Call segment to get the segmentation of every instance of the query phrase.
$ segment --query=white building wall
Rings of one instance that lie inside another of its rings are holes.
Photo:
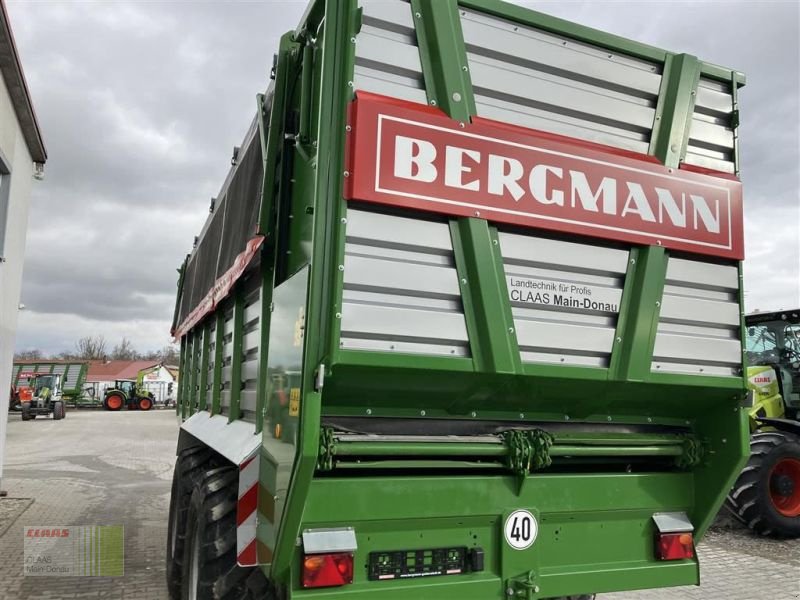
[[[33,179],[33,165],[31,156],[23,137],[4,81],[0,76],[0,153],[11,169],[7,214],[5,225],[3,251],[4,262],[0,262],[0,483],[2,480],[8,412],[8,398],[17,326],[28,215],[29,201]],[[4,224],[0,215],[0,228]]]

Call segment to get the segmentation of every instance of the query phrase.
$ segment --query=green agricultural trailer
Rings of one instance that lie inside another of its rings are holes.
[[[13,363],[11,384],[18,394],[23,395],[26,388],[30,388],[35,375],[52,374],[61,376],[61,390],[63,401],[67,403],[76,403],[81,399],[88,369],[88,361],[44,361],[24,360]]]
[[[611,591],[700,583],[696,544],[709,527],[748,455],[741,270],[743,242],[738,143],[740,73],[493,0],[312,1],[297,28],[283,36],[273,62],[271,82],[256,102],[256,114],[199,236],[180,270],[173,333],[182,346],[178,415],[181,423],[169,516],[167,576],[174,598],[527,599],[573,597]]]

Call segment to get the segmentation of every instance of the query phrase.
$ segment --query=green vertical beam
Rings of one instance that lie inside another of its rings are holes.
[[[231,355],[230,405],[228,419],[230,423],[241,417],[240,401],[242,386],[242,376],[244,321],[244,298],[241,290],[238,286],[234,291]]]
[[[190,363],[191,373],[189,397],[189,409],[190,414],[194,414],[197,410],[199,403],[198,376],[199,370],[199,360],[198,362],[200,328],[196,327],[191,331],[191,354]]]
[[[731,88],[732,106],[731,121],[730,125],[733,131],[733,158],[735,173],[736,177],[740,176],[739,156],[739,113],[738,90],[741,74],[732,71],[731,76]]]
[[[665,61],[664,68],[649,151],[668,167],[677,168],[685,158],[701,69],[701,65],[697,58],[688,54],[668,55]]]
[[[450,118],[463,122],[469,122],[472,116],[476,114],[476,109],[457,0],[411,0],[411,4],[428,102],[431,106],[439,106]]]
[[[185,381],[187,377],[186,364],[187,339],[185,335],[181,337],[180,344],[179,371],[178,389],[177,393],[176,412],[183,418],[185,418],[184,401],[185,403]]]
[[[203,411],[207,410],[208,406],[208,395],[207,391],[208,385],[208,375],[209,353],[210,321],[206,321],[205,325],[200,330],[202,335],[200,368],[198,393],[199,395],[198,410]]]
[[[321,69],[320,85],[315,100],[318,111],[317,134],[318,148],[323,149],[318,158],[314,188],[315,205],[313,211],[313,246],[309,277],[306,331],[315,333],[304,337],[303,374],[301,393],[300,435],[286,503],[287,507],[304,507],[313,476],[318,455],[321,406],[321,394],[315,391],[315,372],[331,346],[333,327],[337,326],[335,314],[331,309],[339,292],[336,288],[336,224],[340,222],[344,204],[342,199],[346,110],[353,91],[347,82],[352,81],[355,47],[351,40],[359,28],[360,14],[355,0],[325,1],[323,23],[307,23],[309,31],[322,25],[321,52],[314,66]],[[302,518],[302,510],[284,510],[275,545],[274,561],[271,568],[271,577],[283,583],[288,583],[291,564]]]
[[[260,433],[263,429],[264,412],[269,390],[269,374],[268,370],[269,342],[271,320],[274,266],[274,255],[268,260],[265,252],[262,256],[262,279],[260,295],[261,307],[259,322],[259,345],[257,385],[256,418],[255,416],[256,433]]]
[[[649,378],[665,280],[668,256],[660,245],[631,249],[629,266],[624,287],[614,345],[609,372],[609,379],[643,381]]]
[[[509,373],[522,372],[522,366],[508,297],[504,271],[497,238],[492,235],[487,221],[475,218],[464,218],[451,222],[451,233],[471,351],[476,371]]]
[[[216,313],[215,338],[214,363],[212,387],[212,399],[211,414],[215,415],[220,413],[220,401],[222,381],[222,367],[223,355],[224,333],[225,320],[223,307],[219,306]]]

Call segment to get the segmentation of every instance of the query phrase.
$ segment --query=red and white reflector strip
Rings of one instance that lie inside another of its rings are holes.
[[[258,565],[256,544],[257,507],[259,472],[258,449],[239,465],[238,499],[237,506],[237,563],[241,566],[253,566]]]

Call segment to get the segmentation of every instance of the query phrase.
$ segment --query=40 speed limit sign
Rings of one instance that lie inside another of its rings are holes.
[[[538,533],[538,524],[536,518],[527,510],[520,509],[512,512],[506,519],[504,526],[504,535],[506,543],[513,548],[517,550],[522,550],[526,549],[532,545],[536,538]]]

